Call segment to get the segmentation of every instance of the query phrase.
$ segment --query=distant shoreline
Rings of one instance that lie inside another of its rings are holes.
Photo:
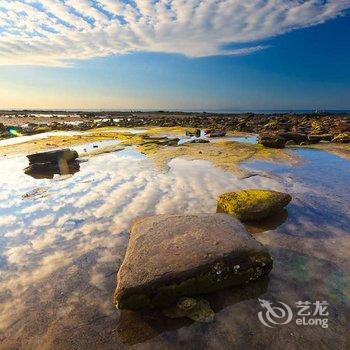
[[[253,114],[258,115],[288,115],[292,114],[303,115],[314,115],[312,116],[333,114],[340,115],[350,115],[350,109],[342,110],[287,110],[207,110],[166,110],[144,109],[135,110],[129,109],[69,109],[65,110],[53,109],[0,109],[0,116],[9,115],[24,115],[28,116],[37,114],[42,115],[61,115],[75,114],[80,116],[83,115],[90,115],[94,116],[99,115],[109,115],[114,116],[117,114],[125,115],[136,114],[173,114],[177,115],[192,114],[201,114],[205,115],[209,114],[218,115],[249,115]]]

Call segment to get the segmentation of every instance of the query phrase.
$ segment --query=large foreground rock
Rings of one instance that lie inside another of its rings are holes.
[[[272,260],[267,250],[246,231],[244,227],[237,219],[225,214],[200,214],[196,215],[163,215],[141,218],[135,221],[131,228],[129,243],[125,257],[117,276],[117,286],[115,294],[115,305],[121,309],[129,309],[160,308],[176,304],[179,299],[184,296],[188,297],[211,292],[231,286],[239,285],[256,279],[268,273],[272,267]]]
[[[258,221],[267,217],[277,212],[285,207],[291,201],[292,197],[288,194],[280,192],[268,190],[252,189],[235,192],[230,192],[221,195],[218,200],[218,208],[225,213],[232,215],[243,221]]]

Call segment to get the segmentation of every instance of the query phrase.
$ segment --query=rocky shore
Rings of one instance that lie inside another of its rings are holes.
[[[171,112],[95,112],[86,113],[49,112],[38,114],[27,112],[0,112],[0,138],[10,137],[9,128],[14,128],[21,134],[28,135],[55,130],[73,130],[82,131],[105,126],[112,126],[133,128],[138,127],[173,127],[177,126],[204,129],[215,132],[222,131],[236,131],[259,134],[264,138],[278,139],[277,144],[283,147],[286,142],[313,144],[322,141],[331,141],[343,143],[350,142],[350,114],[315,114],[256,114],[252,113],[232,114],[222,114]]]

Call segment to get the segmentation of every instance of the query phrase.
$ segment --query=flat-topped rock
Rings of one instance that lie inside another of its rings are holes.
[[[252,237],[238,220],[226,214],[200,214],[196,215],[159,215],[137,219],[131,227],[129,243],[125,257],[117,276],[117,286],[115,294],[115,305],[121,309],[127,309],[160,308],[175,304],[183,296],[187,297],[211,292],[228,287],[246,283],[268,273],[272,267],[272,260],[266,248]]]

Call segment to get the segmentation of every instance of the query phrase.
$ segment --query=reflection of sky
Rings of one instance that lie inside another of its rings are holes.
[[[286,222],[276,230],[261,234],[257,238],[274,249],[282,247],[322,259],[329,259],[340,266],[345,266],[346,253],[350,248],[346,235],[349,231],[348,221],[348,192],[344,191],[348,176],[348,162],[335,156],[326,156],[311,152],[304,155],[309,162],[298,168],[264,168],[265,172],[273,169],[272,177],[256,176],[242,180],[229,173],[224,172],[205,161],[190,161],[177,158],[169,162],[169,168],[166,172],[158,171],[146,157],[128,147],[123,151],[93,157],[81,164],[81,171],[70,177],[36,180],[24,174],[22,169],[28,164],[25,157],[1,158],[0,197],[0,258],[1,286],[0,301],[3,311],[0,320],[0,328],[15,320],[20,311],[26,312],[23,321],[28,323],[39,304],[32,304],[33,312],[28,311],[28,306],[22,302],[23,295],[32,298],[34,290],[48,289],[59,290],[69,298],[60,306],[83,318],[88,316],[79,313],[98,309],[110,315],[114,314],[110,302],[114,285],[114,272],[122,260],[127,241],[127,230],[133,218],[150,214],[216,212],[216,197],[223,192],[243,188],[265,188],[289,191],[293,196],[293,202],[288,208],[289,216]],[[286,254],[276,253],[276,266],[272,274],[273,281],[281,281],[287,293],[295,294],[285,282],[285,270],[280,268]],[[38,188],[42,189],[36,197],[21,199],[23,195]],[[88,306],[77,305],[74,300],[81,297],[88,298]],[[48,303],[53,296],[48,292],[42,292],[40,300]],[[323,265],[317,264],[313,276],[328,268]],[[331,221],[337,216],[339,224]],[[71,272],[75,277],[67,277]],[[331,187],[333,196],[328,192]]]
[[[208,133],[206,135],[204,130],[201,130],[200,136],[199,137],[193,136],[174,135],[176,136],[180,138],[178,144],[183,144],[194,140],[199,139],[207,140],[213,143],[217,142],[228,141],[233,141],[252,144],[256,144],[257,142],[258,137],[256,135],[242,136],[233,136],[217,137],[211,138]],[[175,136],[173,135],[168,135],[163,135],[168,137]]]
[[[85,252],[97,246],[112,247],[118,244],[118,234],[128,229],[131,220],[139,216],[156,213],[216,212],[216,197],[223,192],[243,187],[271,187],[281,189],[277,182],[263,178],[240,181],[232,174],[224,172],[204,161],[192,161],[175,159],[170,162],[168,172],[160,172],[153,168],[151,163],[141,154],[129,148],[123,151],[91,158],[88,162],[82,163],[80,172],[63,180],[58,176],[51,180],[35,180],[25,175],[22,170],[26,164],[25,157],[16,157],[2,160],[2,171],[0,182],[2,188],[0,210],[2,271],[5,277],[2,283],[11,285],[18,292],[25,289],[28,285],[41,279],[51,272]],[[37,188],[44,188],[38,197],[22,199],[22,195],[29,193]]]
[[[293,220],[289,220],[291,227],[287,230],[290,234],[301,235],[305,235],[303,227],[303,221],[305,221],[305,216],[312,218],[314,228],[312,234],[317,236],[324,235],[331,235],[333,230],[337,228],[345,232],[350,232],[350,194],[347,189],[350,182],[350,162],[330,153],[317,150],[299,149],[294,151],[306,163],[302,166],[295,167],[286,165],[279,165],[271,163],[259,161],[248,162],[244,165],[249,169],[258,169],[267,172],[271,172],[280,178],[288,192],[298,194],[294,201],[293,205],[289,207],[289,213]]]

